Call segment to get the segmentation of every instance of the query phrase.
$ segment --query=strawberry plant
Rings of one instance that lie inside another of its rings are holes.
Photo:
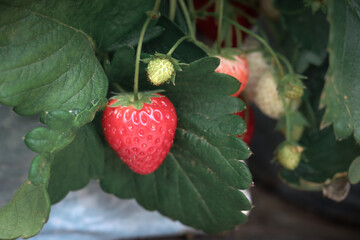
[[[326,196],[338,201],[346,197],[350,185],[359,183],[360,130],[359,97],[360,85],[357,80],[360,76],[358,42],[360,35],[360,5],[356,0],[340,1],[294,1],[276,0],[270,5],[264,1],[210,1],[200,4],[182,0],[166,1],[155,0],[123,1],[100,0],[88,1],[79,0],[41,1],[0,0],[0,103],[10,107],[21,116],[38,116],[42,124],[25,134],[24,143],[37,154],[32,160],[26,181],[20,186],[9,203],[0,207],[0,239],[29,238],[39,233],[49,217],[51,205],[61,201],[68,193],[85,187],[91,179],[98,179],[102,190],[119,198],[133,198],[147,210],[156,211],[170,218],[207,233],[217,233],[232,229],[248,220],[245,212],[251,210],[252,204],[242,191],[252,187],[252,175],[245,162],[251,155],[249,144],[254,131],[252,107],[256,107],[263,114],[278,121],[277,129],[284,133],[284,141],[274,150],[275,164],[281,164],[279,176],[289,185],[300,190],[322,190]],[[331,185],[340,179],[345,183],[340,197],[333,192]],[[208,35],[203,24],[207,21],[215,22]]]

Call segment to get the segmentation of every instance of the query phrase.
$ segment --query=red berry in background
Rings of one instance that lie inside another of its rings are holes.
[[[200,36],[206,36],[210,41],[215,42],[217,38],[217,18],[210,16],[203,18],[198,18],[196,22],[196,29]],[[232,8],[234,12],[233,18],[236,19],[239,24],[249,29],[251,26],[250,22],[245,17],[241,15],[236,13],[237,9],[242,12],[244,12],[252,17],[256,17],[257,12],[246,6],[238,2],[234,1],[226,1],[225,4],[229,4],[230,8]],[[208,3],[208,0],[195,0],[194,5],[195,9],[198,10],[206,4]],[[237,47],[237,42],[236,35],[234,26],[232,28],[232,47]],[[215,8],[215,3],[205,11],[214,12]],[[242,41],[246,37],[246,33],[242,32]]]
[[[252,139],[254,134],[255,128],[254,114],[253,110],[251,106],[247,106],[247,108],[240,112],[236,113],[235,114],[239,116],[245,121],[246,125],[246,131],[241,135],[237,135],[248,145],[250,145]]]
[[[125,107],[110,107],[117,100],[111,100],[103,113],[102,120],[102,126],[105,137],[107,141],[121,159],[125,163],[135,172],[143,175],[152,173],[160,166],[168,154],[173,143],[177,122],[177,118],[174,106],[167,97],[157,94],[161,97],[151,97],[152,104],[143,103],[143,107],[139,110],[135,109],[132,105]]]
[[[234,55],[236,56],[231,56],[235,59],[230,59],[220,56],[215,56],[220,59],[220,63],[215,72],[227,74],[237,79],[241,84],[239,89],[231,96],[235,96],[235,97],[239,96],[246,86],[248,80],[249,70],[248,64],[245,55]]]

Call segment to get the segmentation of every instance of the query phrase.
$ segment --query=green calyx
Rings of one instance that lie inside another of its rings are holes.
[[[110,98],[110,100],[116,100],[108,107],[118,107],[120,106],[125,107],[132,106],[137,110],[139,110],[143,108],[143,103],[152,104],[152,102],[150,98],[160,97],[162,97],[156,93],[164,92],[164,90],[155,90],[153,91],[139,92],[138,95],[138,99],[135,99],[134,94],[132,93],[120,93]]]
[[[149,58],[143,60],[143,62],[148,63],[147,70],[146,68],[148,79],[149,81],[156,86],[158,86],[164,83],[168,83],[170,82],[174,84],[172,85],[175,85],[175,81],[176,71],[182,71],[180,65],[185,65],[187,64],[182,64],[177,60],[173,58],[169,55],[159,53],[155,53],[155,55],[154,55]]]
[[[302,81],[301,79],[304,79],[304,77],[296,74],[286,74],[281,81],[280,87],[283,88],[285,95],[288,99],[295,100],[300,100],[302,97],[304,93],[305,86]]]
[[[304,151],[304,148],[296,143],[288,141],[284,142],[278,146],[275,152],[277,162],[278,162],[285,168],[290,170],[294,170],[298,165],[301,159],[302,152]]]

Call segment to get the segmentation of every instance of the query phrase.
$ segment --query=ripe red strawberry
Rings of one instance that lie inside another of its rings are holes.
[[[248,64],[245,56],[241,55],[236,55],[231,57],[234,59],[231,59],[220,56],[215,56],[220,59],[220,63],[215,72],[228,74],[229,75],[237,79],[241,84],[240,88],[238,89],[236,93],[231,96],[239,96],[246,86],[248,80],[249,70]]]
[[[159,167],[166,157],[173,143],[177,122],[177,116],[173,105],[167,97],[157,94],[158,96],[150,97],[151,103],[143,103],[142,107],[139,111],[131,105],[127,106],[110,107],[117,100],[111,100],[103,113],[102,120],[102,126],[105,137],[110,146],[114,149],[118,156],[135,172],[143,175],[152,173]]]
[[[254,113],[252,108],[251,106],[247,106],[247,108],[240,112],[234,113],[239,116],[245,121],[246,125],[246,131],[242,134],[237,136],[240,138],[248,145],[250,145],[255,129]]]

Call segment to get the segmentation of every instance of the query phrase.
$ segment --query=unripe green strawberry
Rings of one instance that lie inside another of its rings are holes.
[[[289,142],[285,142],[281,144],[280,144],[275,153],[276,153],[276,158],[279,163],[285,168],[290,170],[294,170],[298,165],[300,161],[302,152],[303,152],[304,148],[303,148],[299,145],[294,144]]]
[[[170,81],[172,77],[173,77],[175,73],[175,69],[173,64],[169,59],[165,58],[158,57],[151,60],[148,65],[147,69],[147,73],[149,81],[153,84],[157,86],[166,82]]]
[[[303,78],[304,80],[305,77],[295,74],[288,74],[284,76],[284,77],[281,81],[280,88],[284,90],[285,94],[285,95],[288,99],[295,100],[300,100],[302,97],[304,93],[305,86],[302,81],[301,78]]]

